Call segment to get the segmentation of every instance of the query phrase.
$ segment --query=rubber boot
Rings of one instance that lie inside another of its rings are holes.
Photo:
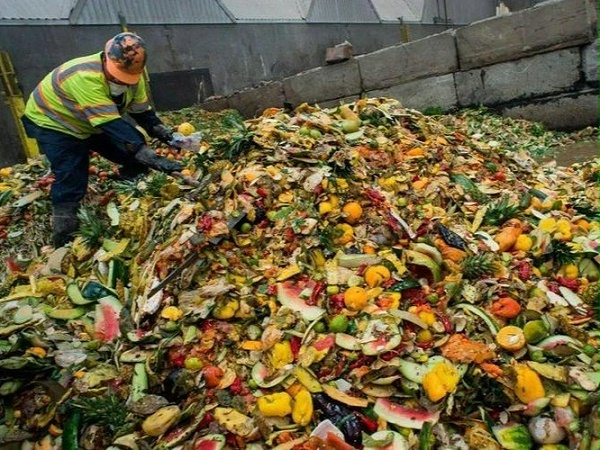
[[[74,238],[74,234],[78,229],[79,225],[79,221],[77,217],[77,213],[79,209],[79,202],[66,202],[53,205],[53,243],[56,248],[64,246]]]

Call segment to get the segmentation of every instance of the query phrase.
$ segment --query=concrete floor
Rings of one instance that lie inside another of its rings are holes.
[[[587,161],[595,158],[599,158],[599,142],[581,142],[561,147],[556,149],[556,155],[554,158],[559,166],[567,166],[574,163]]]

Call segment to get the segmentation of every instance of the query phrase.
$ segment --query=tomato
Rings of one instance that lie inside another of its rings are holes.
[[[212,388],[218,386],[224,374],[222,369],[216,366],[207,366],[202,372],[207,387]]]

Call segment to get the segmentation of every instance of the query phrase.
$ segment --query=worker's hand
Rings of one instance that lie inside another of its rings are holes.
[[[163,124],[158,124],[153,126],[150,133],[154,137],[160,141],[168,145],[174,146],[173,143],[173,130],[169,127]]]
[[[146,146],[142,146],[135,154],[134,157],[137,161],[153,169],[164,172],[168,174],[173,172],[182,170],[184,166],[181,162],[163,157],[159,156],[150,148]]]

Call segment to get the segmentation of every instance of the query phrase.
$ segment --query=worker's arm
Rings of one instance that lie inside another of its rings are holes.
[[[173,130],[167,126],[160,120],[151,106],[146,92],[144,83],[141,82],[132,87],[133,93],[133,98],[126,108],[128,113],[150,136],[155,138],[168,145],[172,145],[173,137]]]
[[[180,162],[159,156],[150,148],[146,144],[143,135],[131,125],[123,119],[119,118],[97,127],[110,137],[111,141],[115,143],[119,149],[133,155],[137,161],[151,168],[168,173],[181,170],[183,166]]]
[[[157,116],[152,109],[139,113],[128,113],[150,136],[155,138],[166,144],[171,145],[173,144],[173,132],[171,128],[163,124],[163,123]]]

